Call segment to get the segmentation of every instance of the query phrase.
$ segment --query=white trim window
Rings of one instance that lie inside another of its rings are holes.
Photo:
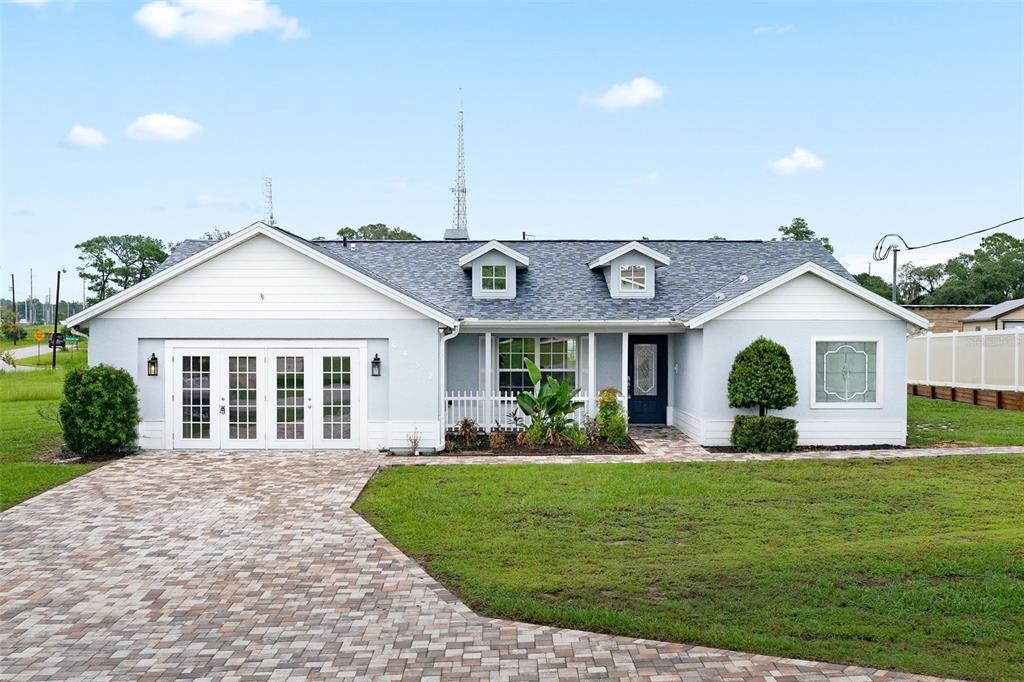
[[[626,293],[641,293],[647,291],[647,265],[640,265],[633,264],[629,265],[620,265],[619,270],[619,290]]]
[[[532,389],[525,361],[526,357],[531,359],[541,371],[544,377],[551,376],[559,380],[569,380],[574,387],[578,384],[577,341],[575,337],[499,337],[497,347],[497,387],[500,393],[516,392]]]
[[[881,338],[861,338],[812,339],[813,384],[810,406],[818,408],[860,408],[881,407],[882,401],[881,378],[879,372],[882,357]]]
[[[507,291],[507,266],[503,264],[498,265],[481,265],[481,289],[486,292],[503,292]]]

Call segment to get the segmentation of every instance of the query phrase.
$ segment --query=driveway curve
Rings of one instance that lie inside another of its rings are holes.
[[[349,508],[384,458],[375,454],[251,453],[150,453],[112,463],[0,514],[0,679],[397,679],[603,679],[866,682],[877,680],[937,680],[920,676],[589,633],[486,618],[475,614]]]

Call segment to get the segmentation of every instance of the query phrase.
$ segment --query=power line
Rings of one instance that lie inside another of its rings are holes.
[[[902,250],[908,251],[926,248],[955,241],[986,232],[1023,220],[1024,215],[992,226],[976,230],[954,237],[912,247],[900,234],[892,233],[884,235],[875,245],[873,255],[874,261],[885,261],[891,253],[893,257],[892,282],[892,299],[895,304],[897,297],[897,269],[898,253]],[[898,240],[904,247],[902,248],[894,241]]]
[[[890,233],[883,236],[878,242],[875,247],[873,256],[874,260],[878,261],[887,259],[890,253],[895,250],[912,250],[920,249],[948,243],[996,229],[1012,223],[1024,220],[1024,215],[1001,223],[996,225],[972,231],[962,235],[925,244],[913,246],[909,245],[903,237],[896,233]],[[903,244],[903,249],[891,243],[883,250],[883,246],[886,246],[886,240],[890,238],[897,239]]]

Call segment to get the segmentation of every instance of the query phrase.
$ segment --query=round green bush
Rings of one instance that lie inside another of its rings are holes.
[[[65,379],[62,399],[59,409],[59,413],[65,447],[78,454],[89,456],[119,453],[134,450],[137,438],[137,425],[140,419],[136,386],[130,374],[124,370],[104,365],[88,368],[77,368],[69,371]]]
[[[764,337],[759,337],[736,355],[728,380],[728,398],[730,407],[748,408],[757,407],[761,416],[765,415],[768,409],[783,409],[797,404],[797,391],[794,370],[788,353],[782,345]]]
[[[771,416],[736,415],[730,439],[733,445],[745,452],[757,453],[778,452],[791,452],[797,448],[798,434],[795,420]]]

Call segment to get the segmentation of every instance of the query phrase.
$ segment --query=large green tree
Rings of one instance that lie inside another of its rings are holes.
[[[854,276],[857,282],[863,287],[874,293],[887,298],[891,298],[892,292],[891,284],[887,282],[881,277],[877,275],[866,273],[861,273]]]
[[[783,241],[818,241],[829,253],[833,253],[834,250],[827,237],[819,237],[803,218],[797,217],[791,221],[790,225],[779,226],[778,231],[782,236],[775,239]]]
[[[1024,241],[1007,233],[995,233],[983,239],[973,252],[960,254],[943,264],[916,266],[910,261],[900,268],[898,288],[902,302],[943,305],[968,304],[996,304],[1011,299],[1024,298]]]
[[[913,304],[930,303],[930,299],[946,278],[945,268],[943,264],[936,264],[925,266],[916,266],[911,261],[900,266],[897,281],[897,290],[899,301],[905,304]]]
[[[98,236],[76,245],[82,264],[77,268],[80,275],[88,284],[88,288],[92,295],[88,299],[90,304],[100,301],[151,276],[158,266],[166,259],[168,254],[162,241],[142,235],[119,235],[115,236]]]
[[[344,227],[338,230],[337,236],[349,239],[374,240],[419,240],[420,238],[413,233],[398,227],[389,227],[385,224],[380,223],[364,225],[358,228]]]

